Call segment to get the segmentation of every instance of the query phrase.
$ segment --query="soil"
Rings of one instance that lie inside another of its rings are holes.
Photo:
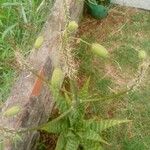
[[[57,136],[54,134],[49,134],[45,132],[41,132],[40,134],[40,138],[39,143],[38,150],[54,150],[56,146]]]
[[[112,37],[114,35],[118,34],[122,34],[122,30],[124,26],[128,23],[129,25],[130,23],[132,24],[131,16],[138,12],[139,10],[135,8],[125,7],[115,5],[109,10],[109,14],[108,17],[102,20],[97,20],[93,18],[85,11],[84,14],[84,18],[81,23],[77,34],[77,37],[93,37],[98,43],[106,45],[107,50],[111,53],[110,54],[112,53],[113,49],[115,49],[121,45],[121,42],[117,41],[113,42],[111,42],[111,46],[108,46],[107,43],[109,43],[108,38]],[[106,75],[110,77],[114,82],[116,85],[115,89],[112,90],[116,91],[120,86],[123,87],[128,83],[131,79],[128,75],[124,74],[116,63],[115,65],[111,62],[107,64],[104,69]]]

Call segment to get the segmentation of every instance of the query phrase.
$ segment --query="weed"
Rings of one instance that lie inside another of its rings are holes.
[[[53,1],[54,0],[50,0],[42,1],[44,0],[22,1],[17,2],[13,1],[1,0],[0,3],[0,62],[0,79],[1,77],[0,91],[1,95],[0,96],[0,102],[1,100],[5,101],[7,97],[14,78],[17,74],[18,71],[16,70],[15,55],[14,56],[15,45],[19,47],[24,56],[28,55],[37,35],[38,34],[47,18],[47,16],[50,11]]]
[[[134,79],[136,78],[137,70],[141,62],[138,57],[138,51],[143,50],[148,54],[148,62],[150,53],[149,48],[149,42],[150,34],[149,29],[150,23],[149,19],[150,19],[149,11],[137,10],[121,7],[115,7],[116,11],[114,14],[113,12],[104,20],[100,23],[92,19],[90,28],[88,22],[90,22],[88,17],[85,18],[81,24],[80,31],[85,39],[92,41],[93,38],[102,43],[106,46],[109,51],[109,48],[112,56],[113,56],[113,60],[108,63],[104,63],[99,60],[95,60],[93,64],[92,56],[90,53],[83,51],[86,48],[81,44],[78,49],[81,60],[81,65],[79,71],[80,76],[91,76],[91,80],[90,91],[93,91],[93,89],[100,89],[98,93],[100,97],[104,90],[104,97],[106,92],[116,92],[116,84],[119,89],[125,86]],[[145,79],[143,80],[141,85],[135,91],[123,96],[116,99],[114,98],[111,102],[105,101],[96,102],[92,104],[93,111],[87,115],[92,115],[96,113],[99,117],[104,118],[110,118],[114,117],[121,118],[128,118],[134,121],[127,127],[129,128],[120,127],[116,129],[114,128],[104,133],[104,138],[106,137],[111,142],[111,146],[104,146],[104,149],[119,150],[121,149],[128,150],[136,149],[141,150],[148,150],[150,146],[149,123],[150,108],[149,101],[149,89],[150,85],[148,76],[144,76]],[[109,68],[107,73],[105,67]],[[83,59],[86,61],[82,62],[82,60]],[[105,77],[103,80],[103,76]]]
[[[136,50],[130,47],[123,45],[125,46],[120,46],[114,53],[114,59],[120,64],[121,68],[129,69],[128,71],[132,69],[134,69],[134,72],[138,69],[139,63],[140,62],[138,56],[138,54]]]
[[[59,137],[57,143],[56,149],[76,149],[80,148],[96,150],[101,149],[103,144],[104,149],[118,150],[121,149],[130,150],[134,149],[143,150],[148,150],[149,146],[149,123],[148,125],[150,111],[149,106],[149,79],[146,80],[146,86],[140,86],[135,90],[122,93],[117,96],[113,83],[112,76],[116,76],[111,72],[105,72],[105,68],[109,63],[95,57],[89,50],[89,46],[83,44],[80,44],[76,58],[80,62],[79,77],[83,76],[86,78],[90,76],[92,80],[87,79],[83,86],[76,84],[76,80],[69,79],[70,83],[66,86],[70,87],[69,91],[62,92],[58,91],[60,87],[53,91],[54,101],[59,112],[59,116],[58,117],[39,127],[32,129],[26,129],[29,130],[34,130],[38,129],[46,131],[49,133],[55,133]],[[138,56],[138,50],[144,49],[149,55],[149,33],[148,35],[149,18],[148,13],[140,12],[131,17],[134,23],[128,23],[124,25],[120,32],[114,32],[113,37],[111,36],[105,41],[102,42],[107,45],[110,44],[115,45],[117,40],[117,47],[112,48],[113,59],[109,61],[113,67],[114,61],[118,62],[118,66],[120,67],[120,75],[121,77],[125,71],[128,76],[126,78],[133,76],[140,63]],[[128,121],[126,120],[121,121],[109,119],[114,117],[119,118],[127,118],[134,121],[128,124],[128,129],[123,126],[109,130],[110,127]],[[90,114],[91,109],[94,109],[96,105],[99,112]],[[110,146],[102,137],[111,142]],[[139,39],[135,37],[142,34],[143,36]],[[127,78],[124,83],[127,85]],[[88,43],[92,43],[90,38]],[[122,89],[121,84],[118,88]],[[97,90],[99,91],[97,93],[93,92]],[[109,96],[110,92],[113,96]],[[17,26],[10,26],[14,28]],[[143,24],[139,23],[143,21]],[[96,34],[93,30],[93,34]],[[132,71],[128,69],[133,69]],[[97,35],[92,36],[96,37]]]

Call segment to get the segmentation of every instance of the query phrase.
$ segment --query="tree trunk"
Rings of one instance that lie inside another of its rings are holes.
[[[44,41],[41,47],[37,50],[33,49],[30,54],[26,60],[35,72],[37,72],[41,79],[31,72],[28,68],[24,69],[18,78],[12,89],[10,96],[4,105],[2,109],[2,113],[7,109],[13,106],[18,106],[22,109],[16,116],[12,117],[8,117],[0,116],[0,131],[2,126],[3,127],[14,130],[18,130],[23,128],[34,127],[38,126],[43,123],[47,122],[52,110],[53,105],[51,93],[48,87],[44,82],[41,78],[42,78],[49,80],[51,77],[53,71],[53,67],[55,63],[57,63],[59,58],[58,51],[61,45],[61,31],[64,30],[66,20],[65,18],[64,5],[63,0],[55,0],[54,5],[50,13],[50,15],[41,33],[44,38]],[[36,149],[36,142],[39,137],[39,133],[37,131],[25,133],[21,136],[22,140],[17,142],[16,147],[11,140],[4,140],[4,150],[32,150]],[[72,20],[76,20],[78,22],[81,16],[83,8],[83,0],[66,0],[70,15]]]

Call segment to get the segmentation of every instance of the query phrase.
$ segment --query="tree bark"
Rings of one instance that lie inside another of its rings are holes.
[[[0,127],[3,127],[14,130],[18,130],[24,128],[29,128],[38,126],[46,122],[50,116],[53,107],[52,96],[50,91],[48,87],[41,78],[48,80],[50,79],[52,74],[54,65],[58,62],[59,58],[58,50],[60,49],[61,43],[61,33],[64,29],[66,21],[65,16],[64,5],[63,0],[55,0],[54,5],[50,13],[50,15],[42,30],[41,34],[44,38],[44,41],[41,47],[37,50],[33,48],[30,54],[26,60],[31,67],[32,65],[32,70],[38,73],[38,77],[30,70],[28,68],[24,69],[18,78],[12,89],[10,96],[2,108],[1,113],[2,113],[13,106],[19,106],[21,109],[17,115],[13,117],[4,117],[2,114],[0,117]],[[10,140],[4,140],[4,150],[32,150],[36,149],[36,142],[39,137],[39,133],[36,131],[32,132],[26,133],[21,136],[22,140],[17,142],[16,145]],[[84,0],[66,0],[70,15],[72,20],[76,20],[78,22],[81,16],[83,8]]]

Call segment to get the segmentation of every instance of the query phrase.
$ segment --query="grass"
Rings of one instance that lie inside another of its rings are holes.
[[[0,101],[5,101],[8,96],[12,84],[19,71],[17,68],[19,67],[15,57],[14,50],[19,49],[21,53],[26,57],[29,53],[37,36],[46,20],[52,6],[53,0],[34,0],[30,1],[24,0],[18,1],[18,2],[14,0],[1,0],[0,3]]]
[[[102,21],[98,21],[94,19],[87,15],[85,17],[81,23],[80,29],[78,35],[85,39],[91,43],[96,40],[99,43],[105,46],[109,51],[113,59],[107,61],[94,57],[87,46],[83,44],[79,44],[77,49],[78,53],[77,57],[80,61],[79,80],[90,76],[91,78],[90,92],[96,92],[101,97],[121,90],[125,88],[137,75],[140,66],[142,62],[138,57],[138,50],[145,50],[149,58],[150,52],[149,48],[150,46],[150,33],[149,29],[150,23],[150,12],[146,11],[133,9],[125,7],[118,7],[113,7],[109,15],[106,19]],[[150,109],[149,100],[150,96],[149,92],[150,88],[149,76],[150,70],[148,70],[140,84],[136,90],[128,93],[120,98],[112,101],[103,101],[93,104],[93,113],[95,113],[101,118],[127,118],[133,121],[127,125],[122,126],[118,128],[114,128],[104,133],[104,137],[112,144],[109,146],[104,145],[104,149],[109,150],[148,150],[150,146],[150,121],[149,123]],[[148,62],[150,61],[148,57]]]
[[[98,21],[86,16],[85,17],[81,24],[80,29],[78,34],[84,39],[91,43],[95,41],[105,46],[110,52],[113,59],[105,61],[96,57],[92,54],[87,46],[83,44],[79,44],[77,49],[78,53],[76,58],[80,63],[79,76],[81,81],[90,76],[91,78],[90,92],[92,93],[96,92],[96,94],[102,97],[120,90],[124,88],[129,82],[135,78],[139,66],[142,62],[138,59],[137,54],[138,50],[145,50],[149,56],[150,54],[150,33],[149,29],[150,23],[150,12],[139,10],[130,9],[125,7],[113,7],[111,13],[104,21]],[[2,0],[0,2],[0,69],[0,100],[4,101],[7,97],[13,82],[19,71],[14,52],[18,48],[24,56],[28,55],[32,46],[46,19],[49,11],[52,5],[52,0],[40,0],[26,1],[17,2]],[[112,101],[104,101],[93,103],[93,112],[102,118],[126,118],[132,120],[130,124],[109,130],[108,132],[104,132],[103,135],[112,145],[103,147],[107,150],[148,150],[150,146],[150,126],[149,122],[150,110],[149,100],[150,94],[149,95],[150,87],[150,78],[146,75],[140,86],[136,90],[129,93],[119,99],[115,99]],[[45,145],[41,144],[40,143],[41,149],[45,149]],[[45,1],[44,5],[41,4]]]
[[[121,46],[117,49],[115,51],[114,55],[114,59],[120,64],[121,68],[125,69],[127,68],[131,70],[132,69],[136,69],[134,70],[135,72],[138,68],[140,60],[139,62],[139,60],[137,51],[131,47],[126,45],[126,46],[124,45],[122,46]]]

